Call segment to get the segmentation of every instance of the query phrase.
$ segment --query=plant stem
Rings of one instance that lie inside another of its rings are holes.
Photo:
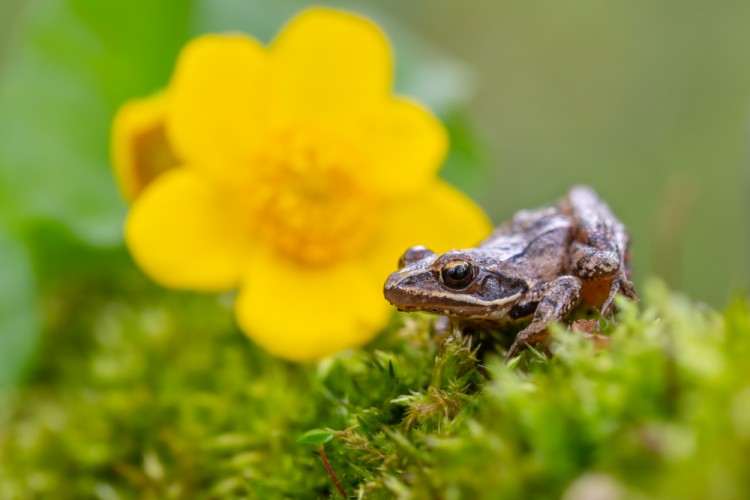
[[[341,485],[336,475],[327,458],[323,447],[322,446],[318,448],[318,452],[329,475],[333,481],[335,486],[344,499],[348,498],[347,494]]]

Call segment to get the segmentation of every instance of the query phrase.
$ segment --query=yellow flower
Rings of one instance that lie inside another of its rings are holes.
[[[240,288],[235,308],[239,324],[252,339],[276,355],[295,360],[314,360],[367,341],[388,322],[392,309],[382,297],[382,284],[407,246],[424,243],[437,251],[474,244],[490,230],[486,217],[468,198],[435,177],[447,148],[447,135],[439,122],[417,103],[392,95],[392,62],[388,43],[381,31],[370,21],[348,13],[316,8],[296,16],[268,48],[246,36],[203,36],[190,43],[181,54],[167,93],[166,134],[182,164],[162,174],[135,200],[126,224],[126,240],[137,263],[156,281],[170,287],[212,291]]]
[[[132,100],[121,107],[115,118],[113,128],[113,164],[122,193],[126,200],[132,201],[159,175],[178,164],[178,160],[166,137],[165,121],[167,102],[165,94],[161,93],[148,98]]]

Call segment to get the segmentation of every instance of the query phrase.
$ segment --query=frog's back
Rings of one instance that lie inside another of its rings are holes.
[[[556,205],[535,210],[524,210],[515,214],[513,218],[495,229],[492,234],[478,246],[483,250],[492,253],[497,265],[509,270],[516,268],[529,274],[534,274],[540,279],[555,277],[564,272],[568,265],[568,247],[573,234],[574,224],[570,217]]]

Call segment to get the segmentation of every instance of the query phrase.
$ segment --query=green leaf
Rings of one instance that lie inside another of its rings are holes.
[[[35,280],[25,245],[0,224],[0,266],[2,270],[0,277],[0,389],[5,389],[13,386],[19,381],[38,343],[40,327]]]
[[[306,444],[318,445],[322,445],[332,440],[334,436],[334,432],[328,430],[322,429],[313,429],[306,432],[301,436],[297,439],[297,443]]]
[[[9,41],[0,82],[0,184],[2,197],[10,216],[18,223],[33,219],[49,219],[61,222],[89,244],[112,245],[122,241],[121,228],[125,207],[118,194],[109,163],[110,128],[115,111],[124,100],[154,92],[166,84],[178,50],[187,39],[190,3],[178,0],[117,2],[93,0],[29,2],[17,23],[14,37]]]

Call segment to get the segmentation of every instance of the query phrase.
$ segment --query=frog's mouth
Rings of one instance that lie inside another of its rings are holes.
[[[394,306],[401,312],[423,312],[459,318],[472,319],[488,319],[493,320],[505,317],[512,306],[515,303],[518,296],[514,296],[501,301],[493,301],[492,305],[485,304],[481,305],[477,305],[473,303],[464,303],[456,301],[452,303],[439,306],[427,304],[406,304],[403,302],[389,300],[390,304]]]
[[[419,275],[411,275],[401,272],[394,272],[388,279],[384,287],[384,297],[401,312],[424,312],[460,318],[489,319],[505,315],[515,302],[521,297],[523,290],[508,296],[491,300],[486,300],[470,295],[447,291],[439,287],[431,287],[421,279]]]

